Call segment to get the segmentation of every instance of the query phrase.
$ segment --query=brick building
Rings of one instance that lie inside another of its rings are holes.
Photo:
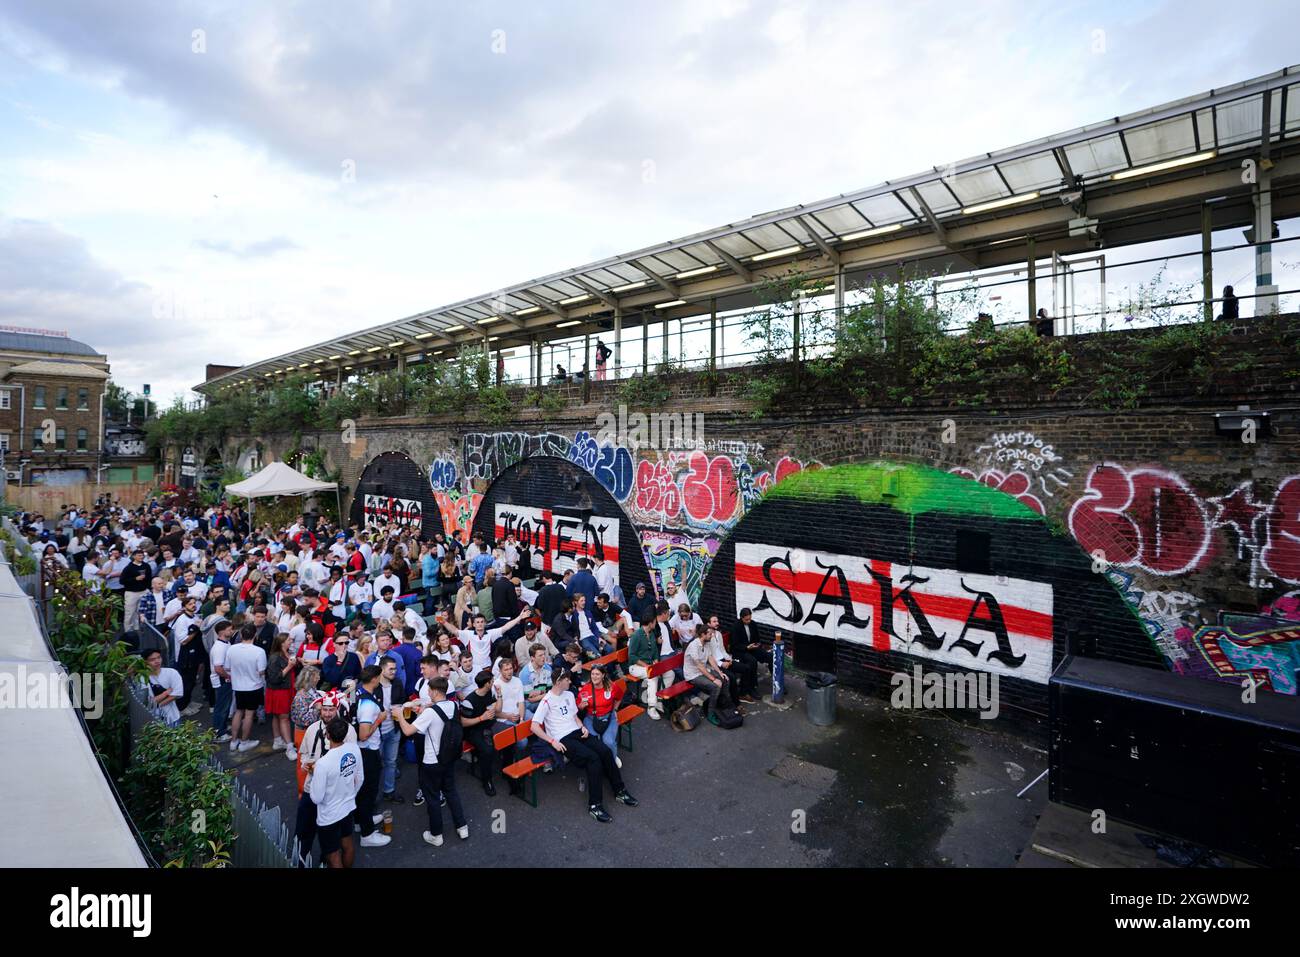
[[[6,480],[23,484],[61,485],[95,481],[100,459],[102,396],[110,373],[107,356],[61,332],[0,326],[0,447],[3,451]]]

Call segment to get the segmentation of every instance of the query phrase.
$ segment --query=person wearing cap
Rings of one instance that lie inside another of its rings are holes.
[[[541,742],[568,759],[586,774],[586,791],[590,815],[600,823],[609,823],[612,819],[603,806],[602,799],[603,778],[607,778],[615,791],[615,799],[626,806],[635,807],[639,803],[627,790],[612,752],[598,737],[590,733],[580,720],[577,704],[571,689],[571,674],[563,670],[553,674],[553,685],[533,714],[531,726],[532,732]]]
[[[635,587],[634,595],[627,603],[627,610],[635,622],[641,622],[645,611],[649,609],[653,610],[656,600],[649,593],[645,582],[638,582]]]
[[[469,575],[464,575],[461,581],[461,586],[456,594],[452,623],[457,630],[466,627],[471,619],[477,598],[473,577]]]
[[[559,655],[559,651],[548,636],[540,633],[537,623],[530,618],[523,623],[523,635],[516,640],[514,648],[514,656],[519,665],[520,670],[530,662],[532,655],[531,648],[536,644],[542,644],[548,662]]]

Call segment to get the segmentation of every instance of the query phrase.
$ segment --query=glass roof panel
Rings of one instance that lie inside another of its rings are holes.
[[[1071,167],[1077,175],[1088,177],[1117,171],[1128,167],[1120,137],[1116,134],[1110,134],[1065,147],[1065,151]]]
[[[665,268],[668,273],[672,273],[701,268],[702,264],[678,249],[655,253],[655,258],[667,264]],[[715,254],[711,260],[705,260],[708,262],[717,259]]]
[[[877,226],[906,221],[915,221],[915,214],[892,193],[886,193],[880,195],[855,201],[853,206]]]
[[[817,218],[838,234],[842,235],[868,228],[867,220],[850,205],[846,204],[821,211],[817,214]]]
[[[917,190],[931,210],[936,214],[952,211],[958,209],[960,205],[942,183],[937,180],[918,185]]]
[[[744,228],[744,233],[752,241],[763,247],[764,252],[773,251],[791,246],[803,238],[803,233],[795,223],[790,229],[797,238],[792,238],[791,234],[773,225],[767,225]]]
[[[1008,196],[1008,190],[992,166],[981,169],[959,174],[948,179],[947,184],[961,200],[963,207]]]
[[[1196,120],[1200,141],[1200,150],[1210,150],[1216,147],[1212,110],[1203,109],[1196,112]]]
[[[1011,186],[1015,194],[1023,193],[1058,185],[1064,174],[1051,151],[1019,159],[998,164],[1003,175]]]
[[[717,246],[735,257],[740,258],[762,252],[762,248],[757,247],[755,243],[741,234],[737,233],[718,238],[713,241]]]
[[[1247,141],[1259,139],[1262,113],[1261,100],[1260,96],[1253,96],[1217,107],[1217,125],[1219,136],[1219,147],[1222,148]]]
[[[1190,113],[1126,131],[1125,137],[1133,165],[1140,166],[1179,156],[1189,155],[1197,151]]]
[[[1300,84],[1287,87],[1287,105],[1286,128],[1289,132],[1300,126]]]
[[[578,277],[597,288],[604,290],[626,283],[618,274],[604,268],[592,270]]]

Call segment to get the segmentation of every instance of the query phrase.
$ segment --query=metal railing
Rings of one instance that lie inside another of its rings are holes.
[[[295,868],[301,854],[303,868],[314,867],[311,852],[302,855],[299,841],[287,823],[281,820],[281,809],[264,801],[239,780],[231,780],[231,801],[235,839],[229,849],[231,867]],[[128,686],[131,743],[130,754],[134,757],[135,743],[142,729],[149,723],[164,720],[139,685]],[[226,775],[228,771],[214,754],[209,759],[209,767],[216,772]],[[157,635],[157,630],[146,623]]]
[[[1057,336],[1065,336],[1199,322],[1222,309],[1222,295],[1164,297],[1154,300],[1132,299],[1132,287],[1141,288],[1169,264],[1195,260],[1195,281],[1183,285],[1201,286],[1206,257],[1254,254],[1261,244],[1241,242],[1121,260],[1100,261],[1094,251],[1056,258],[1050,266],[1039,264],[1033,283],[1036,294],[1042,286],[1051,294],[1034,297],[1054,318]],[[607,379],[625,379],[655,373],[662,363],[681,369],[733,369],[772,358],[773,349],[754,345],[750,331],[755,318],[773,309],[769,305],[719,312],[714,323],[708,313],[664,319],[650,315],[648,336],[639,324],[622,337],[620,364],[611,357],[606,367]],[[1028,325],[1028,309],[1008,310],[1003,301],[1008,297],[1029,300],[1028,263],[1000,268],[914,278],[936,311],[965,297],[974,300],[961,305],[967,315],[949,322],[944,331],[956,336],[968,331],[980,311],[993,312],[995,328]],[[867,306],[890,307],[896,300],[887,293],[877,304],[870,289],[846,291],[843,308],[814,305],[834,295],[828,280],[811,281],[823,284],[818,295],[805,297],[799,313],[806,323],[833,327],[842,316]],[[585,355],[595,379],[595,335],[591,336],[592,351],[587,355],[584,335],[543,342],[542,385],[557,384],[550,378],[556,364],[563,365],[571,376],[583,369]],[[1280,285],[1275,276],[1276,293],[1256,294],[1250,269],[1250,285],[1235,295],[1244,312],[1258,299],[1275,300],[1280,313],[1300,312],[1300,281]],[[535,385],[532,368],[524,369],[524,355],[506,360],[505,385]],[[834,333],[819,336],[805,334],[800,341],[801,358],[835,347]],[[1219,278],[1215,286],[1238,285],[1234,271],[1243,265],[1220,262],[1209,270]],[[1090,304],[1076,294],[1079,282],[1095,282],[1098,302]],[[1275,254],[1300,240],[1299,236],[1272,239],[1268,245]],[[1147,275],[1116,283],[1128,270],[1143,270]],[[1296,264],[1275,260],[1275,271],[1294,269]],[[600,334],[606,345],[615,346],[608,329]],[[710,356],[710,337],[717,345]]]

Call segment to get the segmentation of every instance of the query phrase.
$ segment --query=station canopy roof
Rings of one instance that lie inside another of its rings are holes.
[[[1268,96],[1270,142],[1282,141],[1300,130],[1300,65],[1258,78],[880,184],[873,187],[783,209],[518,284],[345,335],[237,369],[195,388],[210,395],[226,386],[309,370],[330,375],[398,355],[436,354],[469,342],[567,338],[617,308],[626,316],[662,316],[664,308],[700,312],[699,302],[759,286],[767,269],[811,257],[838,263],[841,253],[895,240],[911,231],[942,237],[949,230],[1035,208],[1062,208],[1061,193],[1083,184],[1093,196],[1147,179],[1202,175],[1206,164],[1262,143],[1263,99]]]

